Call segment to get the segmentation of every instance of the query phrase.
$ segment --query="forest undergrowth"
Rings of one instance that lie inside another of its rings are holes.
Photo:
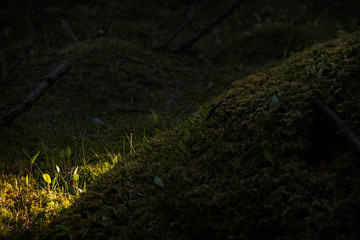
[[[359,17],[352,10],[360,6],[354,1],[294,1],[293,5],[284,1],[243,1],[230,15],[196,43],[180,53],[172,52],[178,45],[191,37],[230,5],[233,1],[157,1],[133,1],[66,1],[61,4],[34,1],[30,4],[19,1],[1,4],[0,93],[0,114],[4,114],[26,98],[47,75],[66,58],[73,66],[41,98],[9,125],[0,128],[0,238],[7,239],[118,239],[225,239],[333,239],[356,239],[359,233],[357,215],[358,179],[356,175],[356,151],[311,105],[312,97],[317,96],[339,115],[359,135],[358,93],[359,33],[348,34],[358,30]],[[168,45],[164,46],[181,24],[196,16]]]

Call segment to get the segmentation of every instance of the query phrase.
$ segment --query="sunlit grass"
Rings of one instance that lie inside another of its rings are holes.
[[[120,164],[129,156],[136,153],[137,149],[141,147],[149,141],[144,129],[144,134],[140,137],[135,137],[133,132],[123,134],[122,140],[114,147],[110,148],[102,145],[106,145],[106,143],[100,141],[96,142],[90,140],[83,135],[82,139],[73,143],[71,147],[67,146],[64,148],[57,147],[53,149],[46,148],[45,143],[41,142],[43,148],[38,150],[33,156],[25,152],[28,158],[28,168],[21,174],[12,174],[4,171],[0,172],[0,239],[11,237],[21,237],[27,235],[32,235],[38,230],[44,227],[62,210],[70,206],[82,193],[86,192],[87,185],[114,167],[116,163]]]

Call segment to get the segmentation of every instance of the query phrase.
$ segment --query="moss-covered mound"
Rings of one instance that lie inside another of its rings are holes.
[[[204,78],[208,74],[201,73],[200,68],[195,69],[189,61],[171,54],[160,54],[144,49],[136,44],[112,38],[100,38],[76,43],[60,49],[54,49],[46,56],[36,56],[27,58],[13,72],[14,78],[0,83],[0,115],[4,114],[26,98],[37,86],[45,76],[54,70],[56,66],[66,59],[72,63],[72,68],[69,73],[57,80],[53,86],[27,111],[14,121],[10,129],[12,134],[4,130],[0,134],[0,149],[3,153],[0,158],[6,166],[13,169],[13,160],[18,162],[18,155],[12,154],[20,149],[32,154],[43,147],[39,138],[46,144],[56,144],[64,142],[63,138],[68,138],[64,144],[69,144],[73,136],[78,137],[86,132],[89,137],[93,139],[105,136],[105,141],[118,146],[125,132],[134,132],[137,139],[143,137],[144,129],[148,131],[147,135],[154,133],[151,109],[157,113],[164,112],[174,118],[191,109],[208,98],[206,88],[216,77]]]
[[[37,239],[357,239],[360,235],[359,219],[360,213],[360,200],[359,154],[332,124],[315,111],[311,103],[311,98],[316,95],[331,108],[359,135],[360,131],[360,115],[358,111],[360,106],[360,33],[358,32],[314,47],[292,57],[281,65],[265,73],[258,73],[235,82],[230,90],[205,105],[193,119],[156,138],[138,154],[126,162],[118,163],[117,167],[97,181],[72,207],[64,212],[37,235]],[[221,105],[208,115],[214,104],[222,100]]]
[[[140,112],[167,108],[167,110],[172,109],[174,105],[186,105],[182,91],[185,87],[190,88],[198,88],[199,82],[206,87],[205,82],[191,79],[191,76],[196,76],[198,71],[191,68],[191,63],[170,54],[158,54],[144,49],[132,43],[111,38],[100,38],[102,39],[89,40],[70,45],[62,49],[54,49],[50,57],[39,57],[30,59],[16,69],[16,79],[7,83],[1,91],[1,105],[2,109],[11,108],[22,100],[39,84],[40,80],[53,70],[64,59],[69,60],[73,66],[70,74],[58,80],[55,84],[37,104],[36,108],[47,109],[46,113],[53,116],[57,112],[57,118],[70,110],[81,115],[86,114],[98,114],[103,112],[116,111],[128,112],[129,111]],[[41,68],[41,72],[37,69]]]

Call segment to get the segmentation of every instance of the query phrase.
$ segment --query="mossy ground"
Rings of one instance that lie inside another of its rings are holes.
[[[317,46],[294,56],[281,65],[266,72],[252,75],[233,83],[232,89],[204,105],[195,118],[174,128],[165,134],[155,138],[135,156],[119,164],[98,181],[68,210],[55,219],[38,238],[43,239],[56,235],[57,239],[79,239],[85,232],[89,239],[139,239],[277,239],[356,239],[360,233],[358,223],[359,203],[358,152],[325,120],[314,111],[310,101],[313,96],[318,96],[334,110],[359,134],[359,119],[357,112],[360,97],[356,92],[359,86],[359,71],[353,68],[359,64],[360,33],[357,33]],[[205,120],[211,106],[225,96],[230,96],[215,112],[208,121]],[[280,106],[273,109],[266,104],[275,93],[279,98]],[[158,176],[164,183],[164,188],[154,183],[154,176]],[[55,224],[70,226],[70,231],[55,228]],[[321,75],[317,74],[320,68],[327,70]]]
[[[279,61],[315,43],[358,29],[358,18],[350,12],[353,2],[331,3],[295,1],[290,5],[282,1],[254,1],[241,5],[236,12],[204,38],[181,55],[152,49],[165,42],[182,22],[195,11],[202,2],[130,1],[74,2],[66,1],[61,5],[33,1],[42,8],[26,7],[20,2],[1,9],[2,33],[1,66],[0,107],[3,113],[13,107],[29,94],[48,73],[66,57],[74,66],[67,75],[59,79],[49,91],[11,125],[3,128],[0,134],[1,186],[1,238],[33,238],[38,231],[36,238],[82,238],[159,239],[260,239],[265,238],[278,239],[331,238],[348,239],[357,237],[358,188],[356,153],[330,124],[314,112],[310,102],[311,96],[317,95],[334,110],[359,134],[358,94],[359,34],[350,35],[295,55],[281,65],[268,71],[263,69],[277,65]],[[206,24],[229,3],[210,2],[195,21],[169,46],[170,50]],[[280,106],[273,110],[268,101],[275,94],[280,101]],[[226,96],[225,100],[205,122],[209,109]],[[42,177],[42,173],[49,173],[52,179],[50,190]],[[31,172],[29,159],[40,151]],[[164,188],[153,183],[156,175],[164,184]],[[76,182],[74,170],[78,165],[80,178]],[[60,209],[70,206],[75,198],[76,204],[60,214]],[[70,194],[69,185],[75,188],[75,195]],[[81,190],[87,191],[78,198]],[[57,218],[41,231],[58,214]]]

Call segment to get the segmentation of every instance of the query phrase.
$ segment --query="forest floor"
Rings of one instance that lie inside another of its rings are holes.
[[[51,236],[73,239],[119,238],[178,239],[255,239],[259,238],[282,239],[326,238],[335,233],[345,238],[350,237],[358,218],[342,215],[341,211],[360,210],[353,201],[358,194],[350,188],[339,192],[337,183],[321,185],[337,177],[350,185],[358,182],[349,171],[352,162],[339,166],[332,162],[356,158],[353,149],[345,150],[346,141],[330,133],[326,136],[317,129],[331,132],[332,128],[313,117],[314,113],[309,110],[308,97],[316,93],[342,116],[356,133],[360,134],[359,117],[356,111],[356,82],[343,86],[343,78],[354,79],[358,74],[359,35],[345,36],[359,29],[358,4],[354,1],[244,1],[223,21],[197,42],[181,52],[173,53],[177,46],[194,35],[231,5],[232,1],[123,1],[66,1],[60,4],[35,1],[31,7],[18,0],[0,5],[0,115],[4,114],[26,98],[50,72],[66,59],[73,65],[33,106],[0,131],[0,239],[47,238]],[[194,20],[167,45],[163,46],[182,24],[197,12],[205,4]],[[299,218],[312,218],[313,226],[290,224]],[[300,196],[299,191],[319,192],[319,196],[304,194]],[[280,108],[278,116],[264,111]],[[282,75],[297,77],[293,83]],[[264,197],[264,192],[271,192],[271,200]],[[316,45],[335,38],[331,44]],[[315,45],[320,47],[297,54]],[[316,215],[307,215],[308,211],[315,209]],[[274,162],[287,158],[283,165]],[[336,200],[327,195],[336,192]],[[230,164],[225,159],[239,159]],[[220,168],[215,161],[224,161]],[[349,225],[338,226],[342,220]],[[328,138],[335,141],[320,143]],[[309,81],[315,77],[320,83]],[[329,189],[324,192],[320,190],[325,186]],[[346,178],[341,171],[349,173]],[[274,218],[265,218],[270,213]],[[303,163],[313,161],[309,166]],[[295,237],[298,230],[303,232]]]

